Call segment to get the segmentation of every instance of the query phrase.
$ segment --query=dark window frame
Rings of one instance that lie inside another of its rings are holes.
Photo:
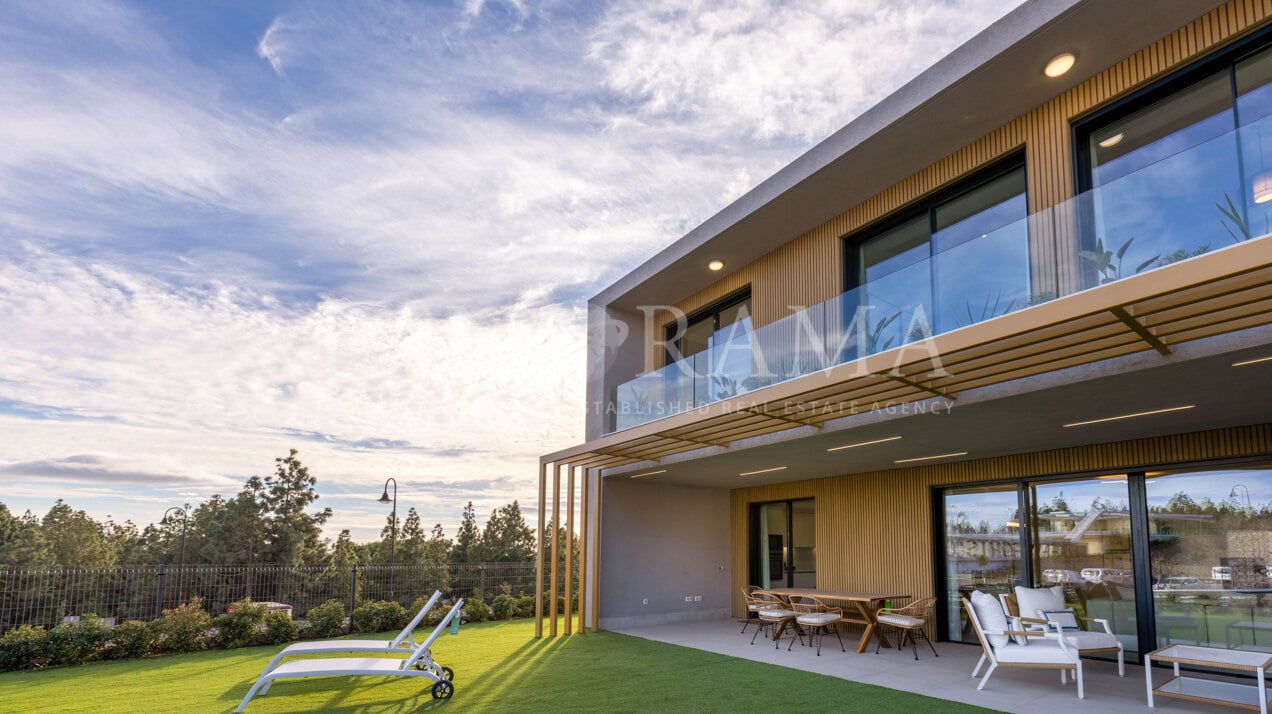
[[[1121,98],[1107,104],[1071,122],[1070,135],[1073,148],[1074,194],[1078,195],[1090,190],[1092,186],[1091,175],[1090,136],[1104,128],[1220,72],[1227,71],[1234,101],[1236,97],[1234,72],[1237,64],[1255,54],[1272,48],[1272,25],[1259,30]]]
[[[998,178],[1018,169],[1024,169],[1025,175],[1026,198],[1028,194],[1029,170],[1027,165],[1025,148],[1021,146],[938,189],[864,226],[841,237],[843,273],[842,277],[843,293],[862,286],[860,252],[861,246],[879,235],[926,214],[930,241],[935,231],[936,209],[947,202],[973,191]]]
[[[719,330],[719,314],[728,308],[733,307],[752,298],[751,286],[747,285],[686,316],[685,325],[686,329],[709,318],[712,320],[712,334]],[[664,325],[664,344],[670,346],[674,345],[679,353],[683,356],[683,351],[680,338],[675,337],[679,325],[676,320]],[[670,351],[663,349],[664,366],[669,366],[675,363]]]
[[[1029,500],[1029,487],[1037,484],[1089,479],[1112,474],[1126,474],[1128,481],[1128,503],[1131,519],[1132,567],[1136,582],[1150,583],[1148,590],[1137,585],[1135,601],[1138,613],[1152,613],[1154,606],[1151,588],[1151,554],[1149,546],[1149,513],[1146,502],[1146,479],[1148,473],[1163,470],[1176,471],[1222,469],[1227,467],[1272,465],[1272,454],[1251,456],[1214,458],[1140,465],[1124,468],[1098,469],[1059,473],[1001,478],[954,484],[930,485],[932,549],[935,593],[948,593],[947,558],[945,547],[946,528],[944,500],[947,492],[980,486],[1013,485],[1016,489],[1023,513],[1029,513],[1033,505]],[[1021,573],[1027,587],[1038,587],[1034,577],[1032,553],[1036,537],[1032,523],[1029,528],[1021,528]],[[1156,642],[1157,633],[1154,617],[1137,617],[1137,632],[1141,645]],[[934,612],[940,640],[949,627],[948,608],[941,601]],[[1153,650],[1140,647],[1138,660],[1128,656],[1127,664],[1142,664],[1143,655]]]

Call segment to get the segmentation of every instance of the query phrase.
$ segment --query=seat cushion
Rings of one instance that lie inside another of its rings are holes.
[[[830,624],[842,620],[842,615],[835,613],[805,613],[797,616],[796,621],[801,624],[812,625],[817,626]]]
[[[758,611],[759,618],[767,620],[778,620],[794,618],[795,614],[792,610],[780,609],[763,609]]]
[[[1040,612],[1050,610],[1061,610],[1065,608],[1063,586],[1057,586],[1045,588],[1033,588],[1015,587],[1015,592],[1018,603],[1020,614],[1025,617],[1044,619]]]
[[[879,614],[876,619],[879,623],[908,628],[922,627],[925,623],[925,619],[905,615],[891,614]]]
[[[1071,631],[1065,631],[1063,635],[1065,642],[1075,649],[1082,650],[1109,649],[1119,647],[1119,642],[1116,635],[1105,632]]]
[[[1000,634],[990,634],[991,632],[998,633],[1008,630],[1007,618],[997,598],[990,594],[975,590],[971,593],[970,601],[986,637],[992,647],[997,648],[1005,646],[1010,638],[1006,635]]]
[[[1027,647],[1018,645],[1013,642],[1004,646],[995,646],[994,655],[999,662],[1008,663],[1077,663],[1076,653],[1068,652],[1061,649],[1058,643],[1053,640],[1035,637],[1033,642]]]

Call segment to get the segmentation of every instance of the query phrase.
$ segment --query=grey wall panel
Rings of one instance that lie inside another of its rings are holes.
[[[725,490],[661,485],[618,477],[603,480],[601,555],[604,565],[601,572],[600,624],[602,629],[727,616],[731,603],[729,492]],[[702,597],[687,603],[685,597]]]

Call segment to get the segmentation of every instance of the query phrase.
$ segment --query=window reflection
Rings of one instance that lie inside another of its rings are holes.
[[[1184,642],[1220,647],[1272,650],[1272,584],[1268,571],[1272,549],[1272,470],[1255,468],[1216,471],[1150,474],[1146,482],[1153,595],[1159,643]]]
[[[1013,586],[1020,583],[1020,546],[1018,500],[1015,484],[965,489],[953,489],[945,493],[945,539],[947,592],[946,605],[949,627],[948,640],[976,643],[976,636],[968,628],[959,598],[968,596],[975,589],[996,594],[1009,592]]]
[[[1122,474],[1093,479],[1035,484],[1030,487],[1034,580],[1036,587],[1063,585],[1066,603],[1077,615],[1107,620],[1128,654],[1137,651],[1138,647],[1131,540],[1131,526],[1127,478]]]

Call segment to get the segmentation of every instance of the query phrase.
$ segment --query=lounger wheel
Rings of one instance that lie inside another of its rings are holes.
[[[445,680],[450,681],[454,681],[454,670],[447,666],[442,666],[441,669]]]
[[[450,699],[454,691],[454,686],[449,680],[443,680],[435,683],[431,689],[433,699]]]

